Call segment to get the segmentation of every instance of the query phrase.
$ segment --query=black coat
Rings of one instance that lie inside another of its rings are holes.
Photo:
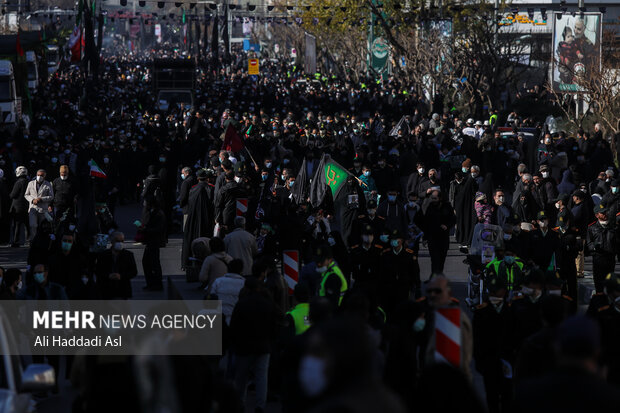
[[[126,299],[132,297],[131,281],[129,281],[137,275],[137,268],[133,253],[127,250],[122,250],[115,256],[112,250],[108,249],[100,254],[98,258],[95,271],[97,276],[97,282],[101,295],[103,299],[115,299],[119,298]],[[120,280],[111,280],[108,276],[112,273],[119,273],[121,277]]]
[[[11,193],[9,195],[12,201],[11,203],[10,212],[16,214],[24,214],[28,212],[28,203],[23,195],[25,194],[28,182],[28,178],[25,176],[20,176],[16,181],[13,186]]]
[[[188,265],[188,260],[191,254],[191,244],[196,238],[203,237],[211,237],[213,232],[213,187],[206,182],[200,182],[190,190],[187,208],[187,221],[184,229],[182,257],[182,265]]]
[[[259,292],[251,291],[240,297],[235,307],[232,314],[230,326],[232,345],[236,353],[242,355],[258,355],[270,353],[274,341],[276,337],[280,318],[277,308],[274,302]]]
[[[238,198],[243,198],[245,194],[244,190],[235,182],[228,182],[221,188],[216,207],[216,221],[229,228],[233,228],[234,223],[234,219],[236,216],[236,202]]]
[[[193,175],[189,175],[189,176],[185,178],[181,184],[179,191],[179,195],[178,199],[179,205],[182,209],[184,214],[188,214],[189,205],[188,204],[190,195],[190,191],[195,184],[196,184],[196,180]]]
[[[157,248],[165,246],[166,240],[166,219],[163,211],[159,208],[155,208],[145,213],[143,223],[144,227],[142,231],[145,237],[144,244],[150,247],[155,247]]]
[[[64,209],[69,208],[73,206],[76,194],[76,190],[74,181],[70,178],[64,181],[59,177],[54,180],[52,184],[54,195],[53,206],[60,209]]]

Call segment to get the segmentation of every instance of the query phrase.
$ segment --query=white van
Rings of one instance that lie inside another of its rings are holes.
[[[7,60],[0,60],[0,124],[16,124],[21,116],[21,98],[17,96],[14,73],[14,69],[11,61]]]

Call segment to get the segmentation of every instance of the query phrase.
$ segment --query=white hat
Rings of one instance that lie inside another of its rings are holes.
[[[467,119],[466,123],[468,124],[472,124],[474,123],[474,119],[472,118],[468,118],[470,119]]]
[[[16,177],[25,176],[28,174],[27,168],[23,166],[18,166],[15,171]]]
[[[489,121],[487,120],[485,120],[483,124],[485,126],[489,126]]]
[[[476,121],[475,124],[477,126],[481,126],[483,125],[481,121]]]

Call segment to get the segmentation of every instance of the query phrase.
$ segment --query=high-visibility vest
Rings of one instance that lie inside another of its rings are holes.
[[[496,259],[487,264],[487,268],[490,269],[492,268],[498,277],[503,277],[506,284],[508,290],[511,291],[516,287],[518,287],[518,285],[521,281],[524,264],[521,260],[517,258],[512,266],[508,267],[503,260]]]
[[[490,117],[489,121],[489,125],[491,125],[491,126],[497,121],[498,115],[496,114],[492,114]]]
[[[299,335],[305,332],[311,325],[309,318],[309,303],[298,303],[292,310],[287,313],[293,318],[295,329],[295,334]]]
[[[337,275],[341,279],[340,294],[338,304],[340,305],[343,297],[348,288],[346,280],[342,272],[338,266],[333,261],[328,268],[323,274],[320,286],[319,292],[319,296],[326,297],[325,284],[326,280],[333,274]]]

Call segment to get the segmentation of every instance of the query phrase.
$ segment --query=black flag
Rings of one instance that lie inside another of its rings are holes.
[[[222,35],[224,42],[225,47],[224,54],[224,61],[227,62],[229,61],[229,40],[228,19],[228,6],[224,5],[225,14],[224,15],[224,20],[223,35]]]
[[[307,162],[305,158],[304,159],[300,169],[296,177],[295,183],[292,190],[292,197],[297,205],[301,204],[307,200],[308,196],[309,189],[309,185],[307,173]]]
[[[219,59],[219,42],[218,23],[219,19],[217,13],[217,9],[215,15],[214,19],[212,35],[212,44],[211,48],[214,65],[217,65],[217,63]]]

